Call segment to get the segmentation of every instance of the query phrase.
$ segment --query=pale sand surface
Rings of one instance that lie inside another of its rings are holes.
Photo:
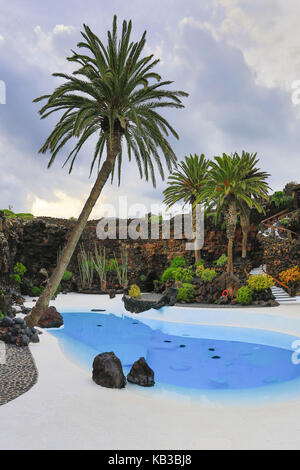
[[[223,405],[206,402],[202,403],[191,402],[188,398],[184,401],[153,394],[139,392],[138,387],[128,385],[124,390],[105,389],[96,385],[91,378],[91,373],[83,369],[64,355],[56,338],[46,332],[40,337],[41,343],[29,344],[39,372],[38,382],[26,393],[14,400],[0,407],[0,449],[181,449],[300,449],[300,389],[298,399],[281,403],[238,405]],[[117,300],[110,301],[106,296],[69,294],[59,296],[54,303],[58,309],[83,311],[92,308],[110,308]],[[299,334],[300,332],[300,308],[298,304],[259,310],[265,313],[264,318],[274,323],[274,319],[278,319],[277,331],[290,331],[294,328],[285,321],[299,319]],[[192,309],[188,317],[188,322],[202,322],[201,310],[195,313]],[[177,315],[173,315],[175,321],[179,321],[181,308]],[[251,309],[245,318],[249,320]],[[31,299],[26,305],[33,306]]]

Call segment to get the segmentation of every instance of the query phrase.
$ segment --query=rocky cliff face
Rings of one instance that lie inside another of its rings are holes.
[[[259,236],[260,241],[263,248],[264,257],[264,261],[267,267],[267,272],[269,273],[277,279],[279,278],[279,273],[296,265],[300,266],[300,241],[299,237],[294,239],[288,238],[280,238],[276,236],[270,236],[266,237],[262,236]]]

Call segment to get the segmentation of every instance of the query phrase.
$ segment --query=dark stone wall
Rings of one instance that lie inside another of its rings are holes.
[[[47,218],[43,217],[30,220],[12,219],[5,219],[1,217],[0,237],[0,279],[8,280],[16,262],[22,262],[28,269],[27,275],[34,279],[41,268],[46,269],[50,275],[56,264],[59,250],[63,247],[75,222],[71,220]],[[115,255],[119,259],[122,245],[128,247],[129,283],[136,282],[144,288],[147,284],[152,287],[152,281],[159,278],[174,256],[184,256],[190,264],[194,262],[193,252],[185,250],[185,245],[188,240],[184,238],[178,239],[173,239],[173,228],[171,223],[171,238],[167,240],[160,239],[156,240],[134,240],[130,239],[122,240],[98,240],[96,233],[96,226],[99,221],[89,221],[83,233],[77,248],[72,258],[68,269],[78,276],[77,257],[80,243],[84,245],[85,251],[94,250],[95,243],[98,247],[106,247],[106,259],[110,259]],[[208,264],[227,251],[227,245],[226,232],[208,224],[205,228],[205,242],[201,255]],[[261,247],[256,237],[256,226],[252,225],[249,232],[249,257],[255,260],[258,265],[262,252]],[[238,226],[234,248],[236,258],[241,255],[241,230]],[[108,273],[108,289],[117,287],[117,275]],[[140,275],[145,275],[147,280],[143,286],[140,280]],[[95,287],[99,287],[97,276],[95,276]]]
[[[280,240],[278,237],[272,236],[266,237],[259,235],[258,237],[263,248],[263,258],[265,263],[267,267],[267,272],[277,279],[279,278],[279,273],[296,265],[300,266],[300,238],[285,238]]]

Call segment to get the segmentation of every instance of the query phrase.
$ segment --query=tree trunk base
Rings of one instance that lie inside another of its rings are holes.
[[[223,273],[218,279],[219,284],[220,283],[221,288],[226,289],[228,292],[230,297],[235,297],[239,288],[242,286],[242,282],[240,280],[236,275],[229,273],[225,272],[227,273]]]

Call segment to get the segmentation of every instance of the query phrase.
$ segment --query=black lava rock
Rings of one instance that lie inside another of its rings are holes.
[[[101,386],[109,388],[124,388],[126,383],[126,378],[123,373],[121,362],[113,352],[106,352],[95,356],[93,363],[93,367],[92,378],[95,383]]]
[[[19,346],[27,346],[31,342],[35,343],[39,342],[38,330],[33,327],[28,327],[25,321],[21,318],[11,318],[4,316],[0,321],[0,340],[1,340],[9,344],[13,344]]]
[[[149,367],[144,357],[141,357],[138,361],[134,362],[134,363],[127,377],[128,382],[129,382],[142,386],[147,387],[154,386],[155,383],[154,378],[154,374],[153,370]]]
[[[159,309],[165,306],[170,306],[175,305],[177,297],[177,292],[178,292],[177,288],[170,287],[160,299],[159,301],[154,301],[143,299],[139,299],[125,295],[122,298],[126,310],[132,313],[140,313],[148,310],[152,308],[155,309]]]

